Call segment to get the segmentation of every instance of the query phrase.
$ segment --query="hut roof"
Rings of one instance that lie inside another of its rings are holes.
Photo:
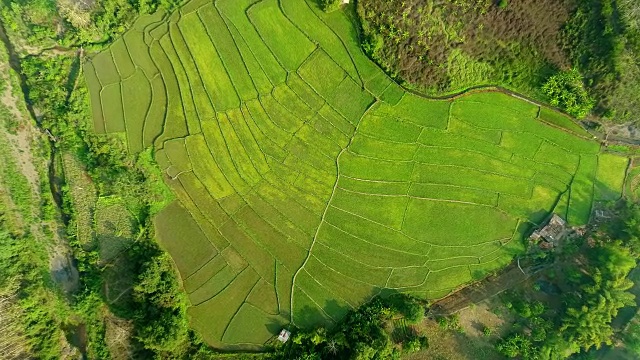
[[[291,334],[291,332],[286,329],[282,329],[277,338],[280,342],[285,343],[289,338]]]
[[[553,214],[552,218],[549,221],[544,227],[534,232],[535,235],[543,238],[547,241],[553,243],[557,242],[562,236],[566,228],[566,221],[556,214]]]

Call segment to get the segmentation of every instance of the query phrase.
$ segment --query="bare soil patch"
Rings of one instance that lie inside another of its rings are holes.
[[[495,298],[470,306],[458,312],[461,331],[446,330],[441,327],[435,318],[426,318],[418,328],[425,333],[429,340],[429,348],[406,357],[407,360],[472,360],[483,359],[490,360],[504,358],[493,349],[498,338],[509,331],[512,320],[511,314],[501,303],[499,299]],[[483,331],[485,327],[491,328],[491,335],[485,335]]]

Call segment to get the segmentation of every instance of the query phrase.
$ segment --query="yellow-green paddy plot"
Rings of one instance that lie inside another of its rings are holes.
[[[524,250],[524,234],[554,211],[562,213],[574,226],[588,222],[594,200],[613,200],[620,195],[627,159],[599,153],[601,147],[569,119],[527,101],[497,92],[479,92],[447,100],[431,100],[404,91],[371,62],[359,49],[357,34],[347,13],[351,7],[328,14],[319,11],[312,0],[192,0],[171,14],[158,13],[140,18],[133,28],[107,50],[88,59],[84,66],[97,133],[125,133],[131,153],[150,146],[178,199],[156,217],[157,238],[174,259],[191,302],[189,312],[193,327],[213,346],[226,349],[258,349],[283,326],[292,322],[305,328],[339,321],[345,312],[390,288],[434,300],[503,266]]]

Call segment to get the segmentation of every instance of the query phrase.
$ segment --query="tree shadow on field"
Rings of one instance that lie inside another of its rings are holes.
[[[329,328],[333,327],[336,323],[342,319],[351,308],[349,306],[341,304],[336,300],[332,299],[326,301],[321,309],[315,306],[305,306],[302,310],[298,311],[294,314],[294,322],[296,326],[305,329],[310,329],[323,326]]]
[[[295,326],[307,330],[320,327],[324,327],[331,329],[341,321],[349,312],[358,309],[352,307],[343,300],[337,298],[333,299],[327,299],[324,303],[322,307],[306,305],[300,310],[295,312],[293,318]],[[394,289],[383,289],[376,286],[364,300],[361,305],[369,302],[376,297],[380,297],[386,301],[390,297],[401,293]],[[275,326],[272,323],[267,326]]]
[[[276,335],[280,332],[282,328],[286,326],[287,321],[288,317],[283,317],[285,316],[279,317],[269,317],[268,321],[265,325],[265,327],[270,334],[272,334]]]
[[[540,224],[544,222],[550,214],[549,210],[544,209],[540,209],[530,214],[527,220],[531,224]],[[530,230],[532,229],[528,229],[526,230]]]
[[[319,10],[323,9],[322,8],[322,0],[313,0],[309,1],[310,5],[314,7]]]

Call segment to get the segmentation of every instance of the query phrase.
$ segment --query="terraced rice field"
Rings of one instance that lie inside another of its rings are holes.
[[[524,249],[523,235],[555,209],[575,225],[587,223],[594,200],[612,200],[620,194],[627,159],[600,153],[600,147],[570,119],[526,101],[497,92],[481,92],[446,100],[429,100],[403,90],[366,58],[359,48],[357,35],[346,10],[324,15],[311,0],[192,0],[173,13],[142,17],[124,37],[84,64],[97,133],[125,133],[131,153],[154,146],[156,159],[179,198],[156,217],[157,236],[176,262],[192,305],[189,311],[193,326],[213,346],[228,349],[257,349],[289,321],[302,327],[337,322],[346,311],[391,288],[433,300],[508,263]]]

